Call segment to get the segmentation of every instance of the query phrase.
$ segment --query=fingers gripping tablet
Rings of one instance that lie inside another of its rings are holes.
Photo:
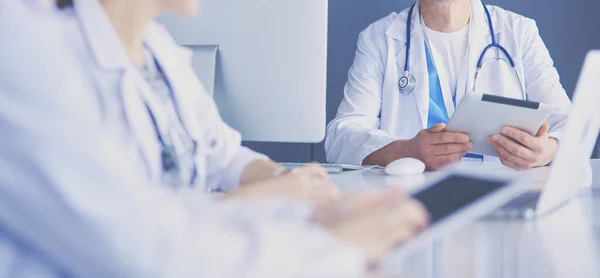
[[[472,148],[471,153],[485,155],[498,156],[495,150],[487,141],[488,136],[498,133],[505,126],[513,127],[526,132],[534,136],[540,128],[548,119],[553,109],[552,105],[547,104],[508,98],[492,95],[480,94],[473,92],[469,92],[461,101],[456,110],[449,120],[446,130],[454,132],[462,132],[468,134],[472,143]]]

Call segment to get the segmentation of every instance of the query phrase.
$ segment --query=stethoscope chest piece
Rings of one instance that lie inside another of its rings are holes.
[[[398,82],[399,89],[400,93],[404,95],[408,95],[412,93],[415,89],[416,85],[416,80],[414,76],[409,73],[404,76],[401,77]]]

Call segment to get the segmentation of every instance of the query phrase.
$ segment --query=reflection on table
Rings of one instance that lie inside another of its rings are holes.
[[[448,277],[467,278],[471,277],[492,278],[527,278],[600,277],[600,222],[597,217],[600,213],[600,191],[593,197],[592,193],[581,196],[547,217],[538,221],[522,221],[518,220],[502,221],[481,220],[456,232],[403,260],[395,259],[393,254],[382,264],[378,277],[420,277],[437,278]]]
[[[372,277],[433,278],[475,278],[596,278],[600,276],[600,175],[594,174],[594,189],[583,191],[579,196],[549,215],[537,221],[507,220],[480,220],[434,243],[404,259],[391,254]],[[405,178],[387,177],[378,170],[369,170],[360,172],[351,172],[331,177],[345,191],[352,191],[393,186],[399,186],[409,193],[437,175],[430,173],[421,176]],[[600,162],[592,161],[594,173],[600,173]]]

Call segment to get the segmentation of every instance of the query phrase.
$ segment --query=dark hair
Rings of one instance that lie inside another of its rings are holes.
[[[65,8],[73,6],[73,0],[56,0],[56,4],[58,8]]]

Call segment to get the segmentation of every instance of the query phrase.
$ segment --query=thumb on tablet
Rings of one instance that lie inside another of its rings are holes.
[[[549,131],[550,127],[549,123],[547,122],[545,122],[540,128],[536,136],[539,137],[547,135]]]
[[[442,132],[445,129],[446,125],[445,123],[440,123],[433,126],[426,130],[429,132],[436,133]]]

